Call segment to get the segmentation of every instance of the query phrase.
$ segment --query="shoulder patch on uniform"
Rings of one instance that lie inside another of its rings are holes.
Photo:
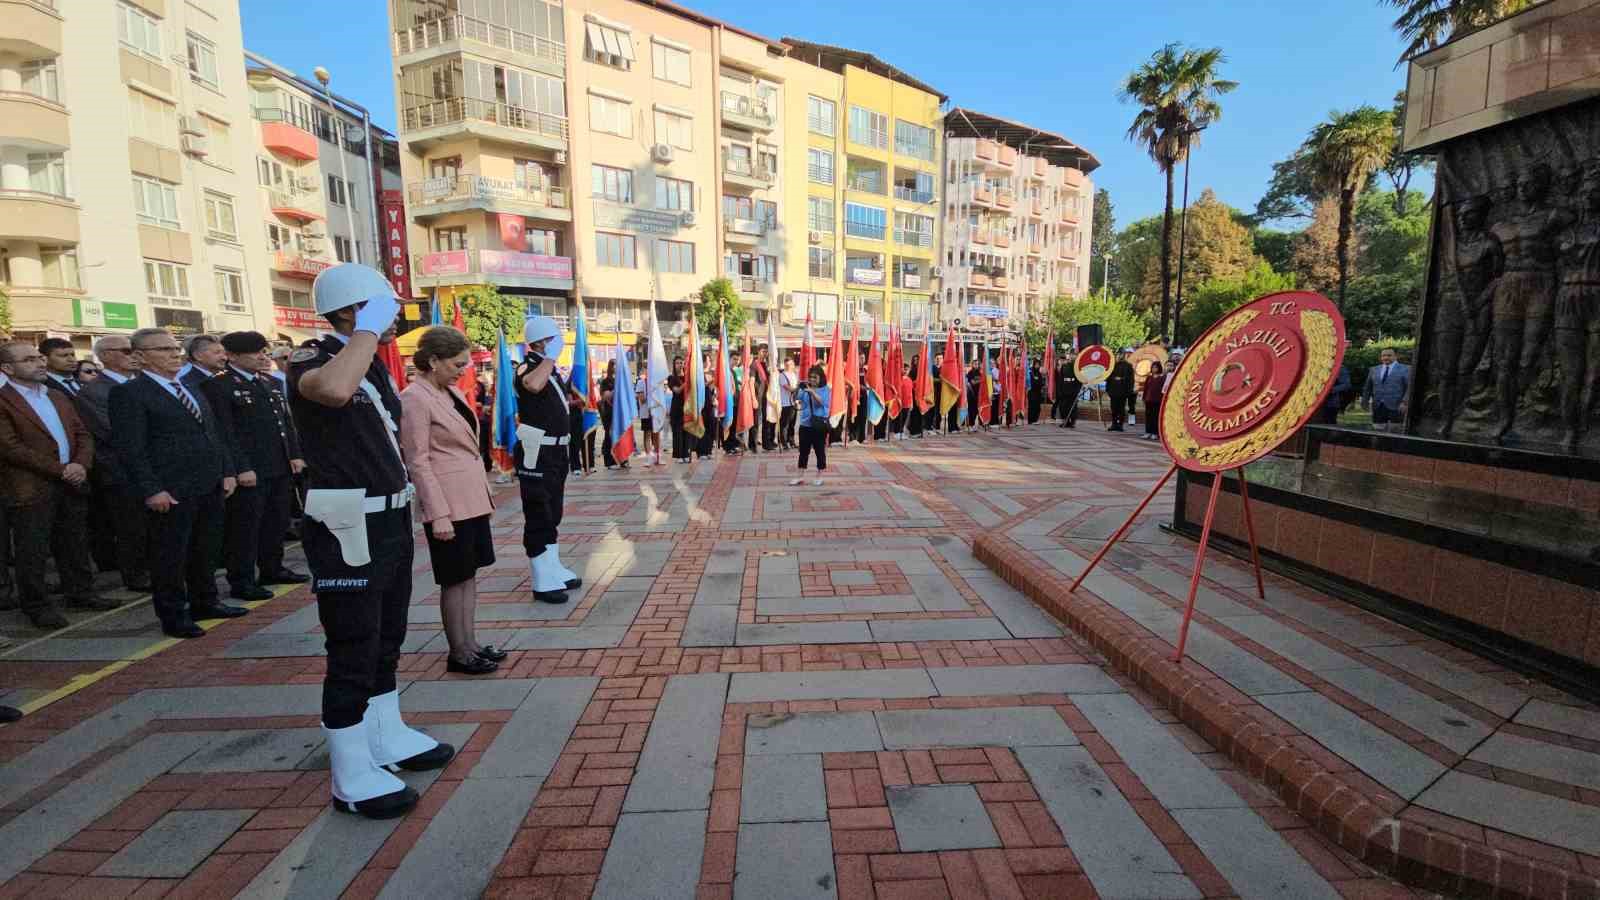
[[[318,349],[314,347],[302,347],[292,352],[289,358],[290,364],[305,362],[313,359],[317,357],[319,353]]]

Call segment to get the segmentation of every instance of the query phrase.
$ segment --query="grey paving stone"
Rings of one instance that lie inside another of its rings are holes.
[[[934,668],[927,671],[941,696],[970,696],[1048,693],[1119,693],[1124,690],[1097,666],[1084,664],[1043,664],[1037,665]]]
[[[981,579],[970,576],[965,578],[994,614],[1015,638],[1048,638],[1061,636],[1064,632],[1059,623],[1025,596],[998,578]]]
[[[385,884],[379,897],[394,900],[423,897],[478,896],[483,892],[536,797],[543,778],[541,777],[469,778],[460,783]]]
[[[929,697],[940,693],[930,677],[930,669],[892,669],[839,671],[732,673],[727,701],[731,703],[790,700]]]
[[[799,900],[828,900],[838,897],[830,829],[826,821],[744,825],[738,832],[734,889],[735,900],[768,900],[772,898],[795,898]]]
[[[1269,695],[1257,698],[1260,703],[1405,800],[1411,800],[1446,770],[1437,761],[1317,693]]]
[[[293,770],[324,742],[321,728],[290,728],[286,729],[260,729],[212,732],[214,739],[212,743],[174,768],[174,772],[240,772]]]
[[[1405,645],[1407,640],[1404,635],[1390,634],[1367,624],[1354,615],[1341,612],[1338,608],[1311,600],[1268,584],[1266,604],[1275,610],[1355,647],[1368,648],[1391,645]],[[1252,574],[1245,573],[1245,577],[1250,578],[1246,592],[1254,596],[1255,588]]]
[[[490,680],[413,682],[401,692],[400,703],[402,712],[418,712],[517,709],[537,683],[538,679],[492,679]]]
[[[976,618],[972,619],[883,620],[870,622],[871,639],[880,642],[958,640],[1009,640],[1014,636],[995,618]]]
[[[495,622],[536,620],[540,621],[549,620],[557,621],[567,619],[571,614],[574,603],[561,605],[533,602],[507,602],[503,603],[479,603],[476,618],[478,622]],[[409,618],[411,624],[436,624],[442,622],[442,608],[436,605],[420,605],[411,607]]]
[[[1220,623],[1305,668],[1319,673],[1337,669],[1359,668],[1360,663],[1313,638],[1301,633],[1274,619],[1261,615],[1218,617]]]
[[[876,640],[865,621],[845,622],[819,622],[768,624],[741,624],[737,626],[737,644],[745,646],[764,645],[801,644],[867,643]]]
[[[1126,694],[1099,694],[1074,697],[1074,703],[1118,753],[1164,807],[1171,809],[1240,807],[1247,805],[1238,795],[1131,696]]]
[[[479,643],[503,648],[517,634],[515,629],[477,629],[475,635]],[[402,652],[445,653],[449,651],[448,635],[441,631],[436,633],[435,637],[413,651],[402,646]],[[407,634],[417,634],[417,632],[411,632]]]
[[[707,814],[705,810],[671,812],[629,812],[621,816],[612,835],[593,897],[597,900],[634,900],[638,898],[694,897],[702,862]]]
[[[0,806],[7,805],[104,749],[118,742],[156,718],[163,708],[147,691],[102,711],[53,737],[5,764],[4,778],[0,778]]]
[[[576,627],[552,627],[519,629],[503,649],[510,650],[578,649],[605,649],[619,646],[626,634],[627,626],[594,625],[583,625]]]
[[[159,629],[153,629],[154,633],[121,637],[52,637],[48,640],[22,646],[6,653],[4,658],[14,661],[56,661],[65,660],[88,661],[110,661],[121,660],[147,647],[160,639]]]
[[[46,798],[30,806],[0,828],[0,883],[9,880],[54,848],[110,811],[149,782],[210,742],[212,735],[200,733],[160,733],[147,736],[127,750],[108,760]]]
[[[737,606],[739,602],[742,588],[742,568],[741,571],[726,574],[708,573],[702,576],[694,601],[694,605]]]
[[[742,576],[745,565],[745,550],[741,547],[734,547],[726,548],[718,547],[713,550],[708,559],[705,570],[705,574],[734,574]]]
[[[610,583],[609,590],[628,592],[648,592],[653,585],[655,580],[653,576],[636,576],[634,577],[617,577]]]
[[[1480,721],[1458,710],[1373,669],[1361,668],[1322,671],[1321,675],[1325,680],[1346,691],[1365,703],[1459,753],[1467,753],[1491,734],[1491,729]]]
[[[779,715],[755,715],[748,717],[745,741],[746,756],[880,750],[885,748],[872,712],[837,712],[833,713],[791,713]]]
[[[1079,744],[1079,740],[1052,707],[1022,707],[1013,708],[938,709],[924,710],[892,710],[875,713],[885,748],[892,749],[935,747],[1006,746],[1071,746]]]
[[[791,553],[763,554],[758,560],[758,575],[763,576],[769,575],[786,576],[798,578],[799,572],[799,558],[797,554]]]
[[[1185,653],[1242,692],[1250,696],[1308,691],[1306,686],[1281,670],[1248,652],[1200,623],[1191,623]],[[1130,615],[1142,625],[1175,646],[1178,637],[1181,615],[1170,610],[1164,609],[1157,612],[1136,612]]]
[[[1088,563],[1087,559],[1068,549],[1059,548],[1052,550],[1034,551],[1034,554],[1050,566],[1063,574],[1075,577],[1080,574],[1086,568]]]
[[[1469,758],[1502,768],[1537,776],[1554,781],[1600,791],[1600,755],[1575,748],[1561,746],[1501,732],[1493,735],[1472,751]]]
[[[955,588],[944,574],[917,574],[907,576],[907,580],[914,594],[923,608],[928,611],[966,611],[972,608],[970,603]]]
[[[864,586],[876,584],[876,575],[869,571],[855,570],[830,571],[829,576],[830,583],[835,586]]]
[[[1202,895],[1088,752],[1081,748],[1035,747],[1017,749],[1017,755],[1045,805],[1095,889],[1104,897],[1198,898]]]
[[[620,591],[613,589],[607,591],[590,611],[584,620],[585,625],[616,625],[625,626],[630,625],[642,607],[647,596],[647,591]]]
[[[1514,720],[1519,724],[1592,740],[1600,741],[1600,713],[1535,699],[1529,702],[1517,715]]]
[[[887,787],[885,791],[901,852],[917,852],[953,849],[997,847],[1001,845],[990,819],[974,787],[968,783],[918,786]]]
[[[254,810],[184,810],[168,812],[94,871],[95,876],[138,878],[184,878],[255,814]]]
[[[545,678],[536,684],[485,751],[469,777],[484,778],[544,777],[549,773],[573,729],[587,706],[600,679],[594,677]]]
[[[844,596],[839,598],[845,613],[872,613],[876,614],[910,612],[922,612],[926,609],[914,595],[877,595],[875,596]]]
[[[624,803],[626,812],[646,812],[708,809],[715,772],[715,761],[729,676],[725,674],[694,674],[671,676],[658,704],[636,771]]]
[[[697,604],[691,607],[685,625],[681,644],[686,647],[719,647],[732,646],[737,639],[738,627],[738,606],[713,606]]]
[[[740,822],[827,821],[827,806],[820,754],[814,754],[753,756],[743,761]]]
[[[1589,855],[1600,855],[1600,817],[1591,806],[1452,770],[1415,800],[1420,806],[1517,835]]]
[[[760,596],[757,600],[756,614],[764,616],[811,615],[837,615],[846,612],[845,597],[834,595],[809,597],[793,596]],[[914,604],[915,611],[921,611],[921,606]]]
[[[1417,645],[1404,644],[1395,646],[1377,646],[1365,648],[1367,652],[1401,668],[1409,674],[1463,697],[1503,717],[1511,717],[1529,701],[1529,695],[1519,688],[1478,673],[1461,668]],[[1600,734],[1600,721],[1597,721],[1597,734]]]
[[[1342,895],[1313,869],[1305,859],[1251,809],[1172,809],[1173,816],[1241,897],[1278,897],[1308,900],[1338,900]]]

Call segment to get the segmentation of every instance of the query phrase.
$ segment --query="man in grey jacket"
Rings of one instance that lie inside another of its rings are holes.
[[[1379,364],[1368,371],[1362,394],[1362,409],[1371,408],[1373,425],[1380,431],[1398,430],[1403,427],[1406,410],[1406,402],[1410,384],[1410,368],[1397,360],[1394,348],[1384,348],[1380,354]]]
[[[152,588],[144,500],[130,482],[125,464],[118,455],[113,440],[109,410],[109,397],[112,389],[137,374],[130,338],[125,335],[107,335],[95,341],[94,352],[103,367],[101,376],[83,387],[75,399],[79,414],[95,439],[96,463],[92,470],[91,529],[96,557],[102,569],[118,568],[125,588],[146,593]]]

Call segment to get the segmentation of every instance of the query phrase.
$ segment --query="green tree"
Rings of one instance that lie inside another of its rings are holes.
[[[1100,292],[1106,280],[1106,258],[1109,253],[1113,256],[1112,264],[1116,264],[1115,253],[1115,219],[1113,206],[1108,189],[1100,188],[1094,194],[1090,255],[1090,292]]]
[[[9,336],[12,326],[12,315],[9,294],[0,286],[0,336]]]
[[[1225,314],[1259,297],[1295,289],[1296,280],[1294,274],[1279,274],[1266,261],[1258,260],[1253,266],[1241,274],[1212,279],[1200,284],[1187,295],[1182,313],[1182,334],[1191,341]]]
[[[1136,346],[1145,342],[1150,334],[1149,326],[1133,307],[1133,297],[1112,294],[1103,299],[1097,296],[1081,298],[1058,296],[1047,305],[1043,322],[1031,321],[1024,325],[1023,334],[1031,353],[1042,353],[1047,330],[1053,331],[1058,344],[1069,344],[1076,327],[1085,324],[1098,324],[1103,327],[1105,344],[1111,347]]]
[[[1252,229],[1252,239],[1254,252],[1268,263],[1275,270],[1281,272],[1290,272],[1292,268],[1292,256],[1295,233],[1259,227]]]
[[[1401,56],[1402,61],[1433,48],[1454,36],[1484,27],[1500,19],[1532,7],[1543,0],[1382,0],[1382,4],[1402,10],[1393,26],[1408,43]]]
[[[1257,226],[1272,222],[1293,219],[1307,219],[1312,218],[1317,192],[1309,154],[1302,145],[1289,158],[1273,163],[1273,174],[1266,191],[1257,203],[1252,219]]]
[[[1118,233],[1115,239],[1116,248],[1110,287],[1111,293],[1119,293],[1133,297],[1138,311],[1154,322],[1157,318],[1159,294],[1154,297],[1146,297],[1142,294],[1148,272],[1158,265],[1162,216],[1157,215],[1135,221]]]
[[[695,308],[695,317],[702,334],[712,337],[719,335],[722,322],[726,320],[727,334],[730,342],[743,333],[748,314],[732,281],[726,278],[716,278],[704,284],[699,293],[699,300]]]
[[[1338,272],[1338,302],[1342,305],[1346,296],[1350,258],[1349,249],[1354,227],[1356,199],[1373,176],[1389,159],[1394,149],[1394,113],[1364,104],[1348,112],[1331,112],[1329,120],[1316,126],[1308,137],[1304,147],[1310,152],[1316,185],[1324,195],[1338,197],[1338,233],[1336,249]]]
[[[1413,177],[1418,171],[1432,169],[1432,158],[1421,154],[1403,152],[1402,147],[1402,133],[1405,116],[1406,92],[1402,89],[1396,93],[1392,110],[1394,122],[1394,143],[1389,157],[1382,167],[1382,171],[1393,187],[1395,212],[1398,217],[1405,215],[1410,194],[1408,187]]]
[[[508,341],[520,340],[522,327],[526,317],[526,303],[520,296],[500,294],[495,285],[475,285],[454,291],[454,298],[441,307],[441,318],[446,324],[453,320],[455,304],[460,304],[467,338],[476,346],[491,348],[495,346],[502,331],[507,335]]]
[[[1127,132],[1128,139],[1144,148],[1165,177],[1165,200],[1161,227],[1160,270],[1161,298],[1159,332],[1166,336],[1171,317],[1171,255],[1174,170],[1199,138],[1199,131],[1221,118],[1222,109],[1216,98],[1235,90],[1237,82],[1219,79],[1219,68],[1226,60],[1220,48],[1192,49],[1171,42],[1154,53],[1146,62],[1126,77],[1119,92],[1122,100],[1141,106]]]
[[[1179,298],[1185,305],[1194,286],[1214,279],[1240,276],[1258,261],[1251,232],[1241,221],[1246,217],[1220,200],[1208,187],[1187,211],[1187,235],[1183,249],[1184,296]],[[1146,283],[1143,287],[1143,294],[1150,296],[1160,295],[1158,272],[1154,266],[1146,270]],[[1175,340],[1192,337],[1192,333],[1175,327],[1171,333]]]

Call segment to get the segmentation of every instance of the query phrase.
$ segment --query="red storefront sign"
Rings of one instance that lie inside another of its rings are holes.
[[[407,226],[404,210],[403,192],[398,190],[383,190],[380,199],[380,211],[384,232],[384,248],[386,272],[397,295],[404,300],[412,297],[410,281]]]
[[[278,326],[311,330],[326,329],[326,322],[311,309],[292,307],[274,306],[274,319]]]

